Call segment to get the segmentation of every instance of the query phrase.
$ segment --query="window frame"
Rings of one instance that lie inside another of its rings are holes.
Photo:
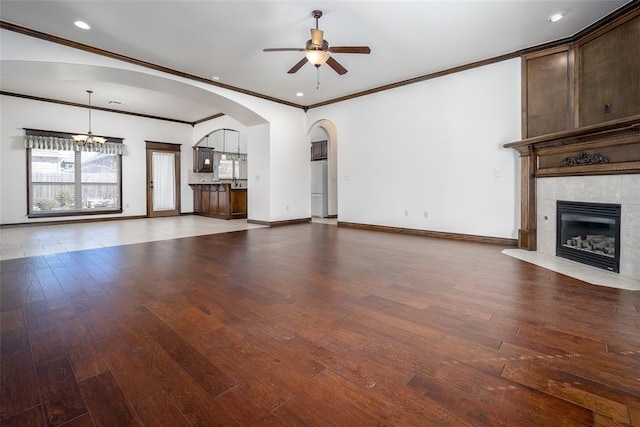
[[[73,186],[79,188],[81,192],[84,184],[94,185],[117,184],[119,207],[112,209],[89,209],[62,211],[58,212],[49,211],[42,213],[33,210],[33,198],[32,163],[32,148],[26,148],[27,183],[27,218],[38,218],[78,216],[114,214],[123,213],[122,203],[123,185],[122,154],[113,154],[117,156],[118,170],[116,183],[103,183],[91,182],[83,183],[82,178],[81,151],[74,151],[74,180],[69,182],[52,183],[50,182],[36,182],[36,185],[41,184],[47,184]],[[75,134],[64,132],[30,129],[25,129],[25,135],[52,137],[67,139],[71,139]],[[123,138],[105,137],[107,143],[123,143]]]

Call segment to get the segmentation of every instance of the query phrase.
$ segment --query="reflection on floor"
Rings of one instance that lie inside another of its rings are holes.
[[[619,274],[583,264],[556,256],[547,255],[536,251],[528,251],[520,249],[504,249],[502,253],[548,269],[592,284],[622,289],[633,290],[640,291],[640,280],[636,280]]]
[[[91,249],[202,235],[222,233],[264,227],[263,225],[250,224],[245,220],[224,220],[192,215],[185,215],[177,217],[154,218],[67,224],[23,226],[0,229],[0,260],[61,253],[86,249]]]

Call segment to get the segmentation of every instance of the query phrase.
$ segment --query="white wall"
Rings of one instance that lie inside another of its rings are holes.
[[[305,127],[304,113],[301,109],[290,107],[204,83],[190,80],[120,61],[4,30],[0,30],[0,38],[3,70],[27,70],[26,76],[46,70],[52,72],[59,69],[64,72],[55,74],[60,78],[80,78],[129,85],[138,85],[152,90],[157,89],[166,91],[176,96],[183,96],[210,104],[247,127],[249,164],[249,188],[250,218],[269,222],[310,217],[308,143]],[[188,134],[189,152],[183,159],[184,174],[192,166],[191,146],[201,135]],[[168,140],[175,139],[172,135],[159,133],[152,135],[144,135],[146,139]],[[117,127],[121,131],[114,135],[131,139],[139,134],[129,134],[130,128]],[[183,189],[183,203],[193,199],[188,190]],[[5,138],[2,134],[2,149],[4,152]],[[22,123],[15,123],[19,128],[28,126]],[[52,105],[52,111],[62,107]],[[31,115],[30,111],[25,113],[25,118]],[[93,131],[99,135],[98,128]]]
[[[507,238],[516,238],[518,225],[518,182],[513,150],[504,149],[502,144],[521,139],[520,59],[514,59],[343,102],[309,110],[306,117],[308,126],[323,118],[335,123],[339,136],[337,151],[338,181],[338,221]]]
[[[7,96],[0,96],[0,224],[9,224],[44,221],[51,219],[27,219],[27,185],[26,152],[23,144],[24,138],[24,128],[28,128],[75,133],[85,133],[88,128],[88,118],[86,109],[23,99]],[[193,212],[193,193],[187,184],[187,169],[191,167],[192,159],[191,149],[192,127],[183,124],[98,111],[92,111],[92,130],[95,134],[116,137],[123,137],[126,150],[122,163],[123,186],[122,215],[102,215],[89,217],[132,216],[146,215],[146,155],[145,140],[181,144],[181,212]],[[84,218],[80,216],[72,219]]]

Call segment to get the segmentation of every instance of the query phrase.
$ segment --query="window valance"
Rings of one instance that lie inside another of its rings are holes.
[[[87,144],[81,141],[77,141],[71,138],[64,138],[52,136],[25,135],[25,148],[46,149],[51,149],[69,151],[97,152],[105,154],[111,154],[124,155],[124,144],[118,143],[109,143],[111,142]]]

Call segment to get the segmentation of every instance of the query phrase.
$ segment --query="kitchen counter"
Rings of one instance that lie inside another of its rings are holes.
[[[194,214],[224,219],[232,219],[247,218],[247,187],[234,187],[232,182],[211,182],[188,183],[194,190]]]

